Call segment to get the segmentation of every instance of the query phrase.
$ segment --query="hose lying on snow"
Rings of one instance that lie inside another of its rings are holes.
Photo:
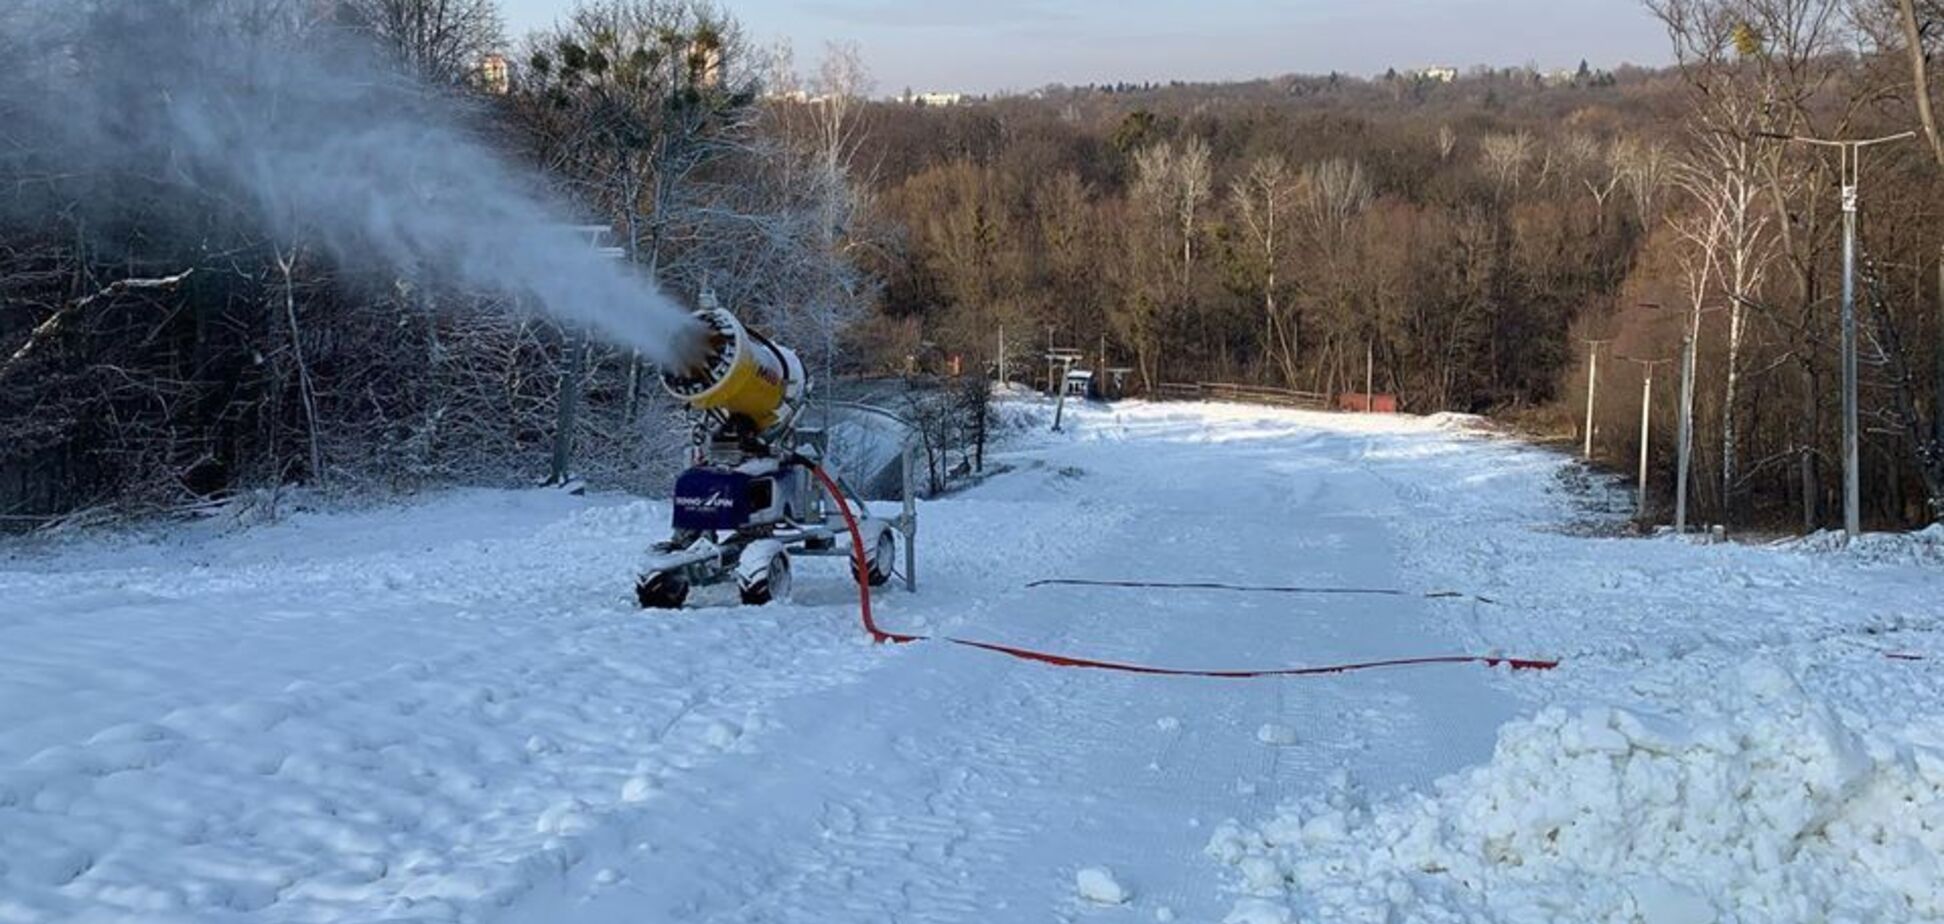
[[[1197,670],[1154,667],[1068,656],[999,644],[948,637],[937,638],[889,632],[879,627],[874,618],[868,582],[869,565],[855,516],[837,483],[819,466],[812,466],[812,471],[839,508],[852,539],[853,570],[858,582],[860,613],[863,626],[874,642],[901,644],[934,640],[1056,666],[1095,669],[1134,674],[1232,679],[1333,674],[1374,668],[1457,663],[1477,663],[1493,666],[1505,665],[1517,670],[1546,670],[1556,667],[1559,661],[1486,655],[1456,655],[1411,657],[1321,666],[1246,670]]]
[[[1050,586],[1114,587],[1119,588],[1204,590],[1305,595],[1368,595],[1410,597],[1415,596],[1427,599],[1470,599],[1489,604],[1496,604],[1493,599],[1455,591],[1441,590],[1420,593],[1388,588],[1369,588],[1322,586],[1245,585],[1220,582],[1174,582],[1053,578],[1033,581],[1025,585],[1029,589]]]

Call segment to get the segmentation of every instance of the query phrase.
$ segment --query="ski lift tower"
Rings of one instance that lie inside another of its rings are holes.
[[[1060,432],[1062,428],[1063,409],[1067,390],[1067,379],[1075,364],[1083,358],[1083,352],[1075,349],[1052,349],[1046,355],[1050,368],[1056,366],[1059,370],[1056,380],[1056,415],[1052,427],[1053,432]]]

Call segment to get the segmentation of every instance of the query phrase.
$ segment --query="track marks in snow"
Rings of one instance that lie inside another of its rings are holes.
[[[295,523],[238,540],[115,550],[0,573],[0,592],[65,608],[62,619],[0,614],[0,773],[0,919],[71,920],[87,913],[165,921],[370,919],[576,921],[1075,920],[1102,913],[1216,919],[1225,907],[1200,849],[1225,818],[1257,816],[1346,768],[1382,788],[1483,757],[1499,705],[1474,667],[1233,683],[1062,670],[947,646],[869,647],[857,633],[839,568],[804,573],[802,605],[641,617],[626,600],[635,555],[664,529],[660,506],[529,493]],[[1400,430],[1337,432],[1343,420],[1207,408],[1078,411],[1076,432],[1012,454],[1015,472],[923,508],[919,596],[880,595],[884,624],[1185,667],[1318,663],[1450,648],[1445,603],[1021,589],[1035,577],[1146,578],[1396,586],[1396,494],[1353,461]],[[1105,866],[1134,894],[1127,909],[1103,911],[1075,894],[1076,874]],[[61,681],[78,663],[95,672],[66,717],[30,724]],[[1295,744],[1269,747],[1255,740],[1265,723],[1293,728]]]
[[[164,711],[40,750],[0,774],[0,921],[56,921],[134,917],[147,921],[249,919],[327,921],[395,915],[425,920],[478,920],[586,868],[590,858],[627,853],[648,810],[683,779],[760,749],[772,727],[768,703],[846,681],[879,662],[841,611],[697,613],[651,623],[623,604],[599,605],[625,591],[625,570],[576,573],[570,562],[552,580],[556,597],[538,613],[515,602],[500,612],[447,623],[444,645],[364,649],[363,658],[394,657],[418,647],[431,656],[324,683],[298,679],[269,694],[225,699],[243,684],[206,683],[204,699],[171,695]],[[273,664],[226,663],[219,648],[193,670],[226,670],[304,676],[305,650],[244,649]],[[310,633],[354,636],[368,625],[350,611],[310,613]],[[195,600],[218,632],[235,601],[215,590]],[[372,599],[367,620],[417,605],[411,593]],[[289,616],[274,608],[237,614],[252,627]],[[508,576],[491,558],[467,564],[473,575]],[[298,561],[285,566],[293,584],[319,580]],[[577,607],[576,577],[602,590]],[[519,585],[507,596],[539,599],[543,588]],[[116,613],[84,613],[108,633]],[[139,714],[140,699],[114,704],[115,714]],[[353,665],[332,665],[322,674],[345,677]],[[380,632],[365,642],[399,641]]]
[[[1228,905],[1201,850],[1225,819],[1261,815],[1347,768],[1380,788],[1416,782],[1484,756],[1505,706],[1474,667],[1242,682],[1055,669],[950,646],[901,647],[867,685],[830,688],[787,705],[777,716],[782,729],[756,763],[719,766],[711,787],[666,806],[660,825],[683,833],[655,855],[676,868],[640,867],[622,888],[591,899],[523,906],[518,921],[668,919],[719,922],[1079,920],[1106,913],[1218,920]],[[1028,579],[1054,576],[1393,586],[1389,509],[1362,511],[1388,489],[1351,464],[1365,438],[1321,433],[1280,421],[1211,425],[1206,414],[1149,411],[1120,420],[1102,435],[1098,416],[1082,416],[1077,436],[1020,453],[1014,470],[953,501],[929,505],[920,570],[924,593],[881,597],[887,627],[950,626],[956,635],[1082,655],[1188,667],[1326,663],[1356,657],[1446,650],[1441,603],[1406,599],[1285,599],[1242,595],[1020,586]],[[1127,908],[1107,909],[1076,894],[1080,869],[1105,866],[1134,894]],[[1296,743],[1267,747],[1255,737],[1265,723],[1294,729]]]

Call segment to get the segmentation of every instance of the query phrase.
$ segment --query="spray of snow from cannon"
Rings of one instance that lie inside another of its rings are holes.
[[[310,5],[255,0],[109,0],[84,6],[58,0],[0,0],[0,15],[16,70],[0,93],[0,111],[51,169],[126,179],[160,190],[188,188],[216,207],[175,221],[185,237],[223,222],[250,221],[282,249],[318,248],[351,272],[386,272],[473,292],[502,294],[663,362],[685,358],[696,332],[685,311],[626,266],[601,258],[572,227],[575,219],[477,135],[453,96],[404,78],[344,28],[309,20]],[[16,198],[25,207],[38,192],[29,188]]]

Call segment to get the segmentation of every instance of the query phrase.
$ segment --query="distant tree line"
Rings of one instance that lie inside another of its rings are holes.
[[[978,106],[874,112],[879,200],[898,236],[873,268],[886,282],[875,334],[893,355],[936,350],[995,362],[1004,326],[1010,378],[1043,382],[1047,348],[1081,349],[1091,363],[1129,367],[1138,386],[1211,378],[1330,392],[1361,391],[1369,363],[1379,391],[1398,393],[1406,410],[1519,413],[1579,435],[1591,339],[1603,351],[1595,452],[1619,467],[1637,455],[1643,360],[1676,358],[1698,304],[1694,493],[1697,518],[1721,522],[1824,526],[1837,502],[1839,204],[1834,161],[1772,134],[1856,137],[1919,128],[1926,140],[1871,151],[1863,206],[1865,482],[1874,523],[1927,523],[1943,500],[1944,302],[1939,302],[1940,180],[1927,100],[1944,19],[1936,0],[1657,0],[1646,9],[1667,23],[1680,63],[1663,71],[1626,68],[1549,81],[1528,70],[1477,70],[1456,79],[1289,77],[1242,83],[1059,88]],[[1678,365],[1661,365],[1651,423],[1653,490],[1661,501],[1673,484]]]

